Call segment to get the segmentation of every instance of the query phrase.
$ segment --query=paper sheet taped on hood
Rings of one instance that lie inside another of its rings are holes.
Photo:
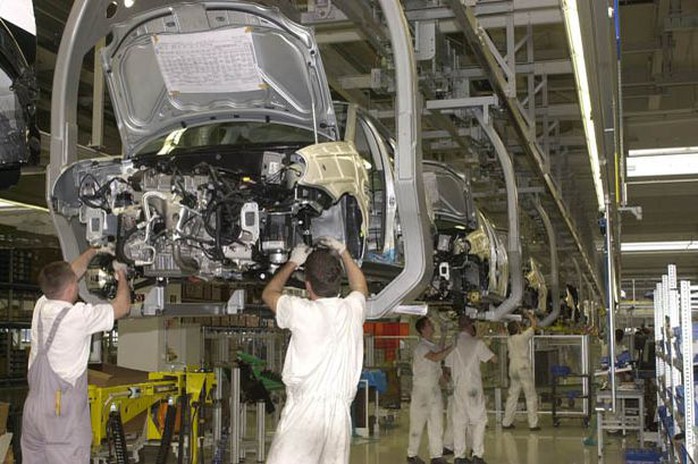
[[[246,28],[231,28],[204,32],[181,34],[162,34],[153,36],[154,51],[166,88],[170,94],[190,93],[246,92],[258,90],[262,87],[263,81],[257,63],[252,35]]]

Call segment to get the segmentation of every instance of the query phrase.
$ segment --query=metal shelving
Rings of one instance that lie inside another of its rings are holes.
[[[656,378],[658,390],[658,410],[661,444],[671,462],[696,463],[696,402],[693,367],[694,362],[692,309],[694,305],[698,311],[698,286],[693,286],[687,281],[682,281],[677,285],[676,265],[669,265],[667,274],[662,277],[662,282],[657,284],[654,296],[655,317],[656,361]],[[683,435],[683,443],[676,438]]]

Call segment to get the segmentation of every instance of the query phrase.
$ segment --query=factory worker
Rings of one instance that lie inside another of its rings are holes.
[[[363,363],[363,325],[366,314],[367,282],[343,243],[331,238],[323,238],[318,241],[325,247],[313,249],[303,245],[296,247],[285,265],[280,268],[264,289],[262,299],[276,315],[278,327],[291,329],[291,336],[282,373],[287,395],[285,405],[269,453],[267,464],[344,464],[349,462],[351,431],[350,405],[356,393]],[[285,284],[295,270],[305,263],[305,285],[309,298],[302,298],[282,294]],[[351,292],[344,299],[340,295],[343,276],[342,262],[344,267]]]
[[[90,260],[95,256],[97,250],[89,248],[71,263],[60,261],[48,264],[39,272],[38,281],[43,294],[34,307],[31,330],[31,349],[29,358],[28,377],[29,391],[24,405],[21,438],[22,459],[25,464],[88,464],[90,460],[90,451],[92,436],[87,386],[87,371],[92,333],[112,330],[114,321],[130,313],[131,293],[125,271],[121,269],[115,272],[118,280],[116,296],[112,303],[94,305],[78,302],[78,283],[85,273]]]
[[[496,357],[483,341],[475,337],[475,329],[473,321],[467,316],[463,315],[458,319],[460,332],[454,350],[446,357],[446,367],[450,368],[454,383],[454,412],[453,416],[454,444],[454,464],[484,464],[484,435],[487,422],[487,416],[484,393],[481,379],[480,362],[496,362]],[[472,438],[472,462],[466,458],[466,432]]]
[[[528,424],[531,431],[541,430],[538,424],[538,401],[530,356],[530,342],[534,335],[538,320],[529,312],[525,312],[531,323],[530,327],[523,331],[518,321],[510,321],[507,327],[509,334],[507,345],[509,360],[509,373],[510,383],[502,425],[502,429],[514,429],[513,422],[521,390],[524,392],[528,417]]]
[[[442,456],[443,444],[442,440],[443,426],[443,403],[439,380],[442,374],[441,362],[452,351],[453,345],[442,349],[432,341],[434,333],[434,327],[428,317],[421,317],[416,322],[415,327],[421,338],[414,351],[412,364],[413,380],[410,408],[410,422],[409,443],[407,453],[407,463],[423,464],[424,462],[418,455],[423,429],[427,426],[429,442],[429,452],[432,464],[443,464],[447,462]]]

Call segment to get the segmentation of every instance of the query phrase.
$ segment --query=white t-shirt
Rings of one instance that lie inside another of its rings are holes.
[[[480,363],[489,361],[494,355],[494,354],[481,339],[476,338],[465,332],[460,332],[457,341],[455,349],[448,355],[445,361],[445,365],[451,369],[455,387],[462,385],[474,386],[480,389],[482,388],[482,384],[480,368]]]
[[[519,334],[509,336],[507,343],[508,352],[510,363],[510,370],[514,369],[518,369],[526,366],[530,367],[531,363],[530,356],[530,340],[533,338],[535,331],[530,327]]]
[[[57,300],[50,300],[43,296],[36,303],[33,314],[31,334],[31,349],[29,359],[29,368],[33,364],[38,348],[38,318],[41,313],[43,328],[42,346],[48,336],[55,319],[65,307],[72,306],[60,324],[57,331],[48,355],[49,363],[56,374],[66,381],[74,385],[76,380],[86,371],[90,353],[91,337],[93,333],[112,330],[114,322],[114,312],[111,304],[103,304],[95,305],[80,303],[72,305],[68,302]]]
[[[429,352],[435,352],[440,350],[437,345],[428,340],[421,338],[413,353],[412,371],[413,375],[413,385],[428,386],[433,386],[437,384],[442,372],[441,367],[439,362],[435,362],[430,360],[425,357]]]
[[[279,298],[277,305],[276,320],[279,327],[290,329],[292,334],[287,351],[282,374],[284,384],[295,394],[308,394],[320,396],[340,396],[347,399],[355,397],[363,362],[363,325],[366,314],[366,298],[361,292],[352,292],[345,298],[324,298],[313,300],[286,295]]]

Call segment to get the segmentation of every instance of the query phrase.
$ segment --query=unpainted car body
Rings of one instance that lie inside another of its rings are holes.
[[[444,164],[433,161],[424,161],[424,182],[437,231],[434,248],[435,252],[434,256],[435,270],[431,286],[427,293],[427,298],[433,300],[450,301],[458,311],[467,306],[485,309],[491,304],[502,301],[507,295],[509,274],[506,249],[491,222],[475,207],[470,187],[466,177]]]

